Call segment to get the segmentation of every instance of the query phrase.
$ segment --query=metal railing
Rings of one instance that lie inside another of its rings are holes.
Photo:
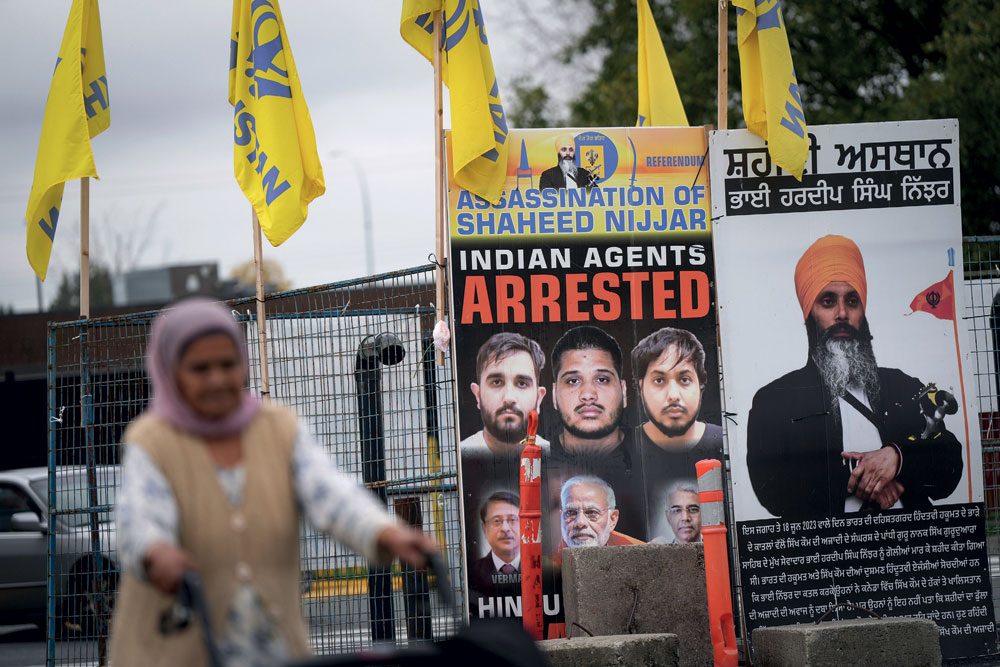
[[[429,338],[434,322],[434,265],[267,296],[271,397],[295,409],[344,470],[356,476],[406,520],[423,527],[445,547],[455,587],[460,592],[462,550],[455,437],[454,368],[436,365]],[[48,344],[49,441],[49,491],[48,664],[89,664],[101,661],[117,575],[110,509],[117,473],[119,443],[124,427],[144,408],[149,394],[141,364],[153,311],[121,317],[51,325]],[[354,651],[378,639],[406,642],[450,634],[461,624],[463,613],[441,609],[426,594],[427,580],[413,571],[370,571],[364,560],[324,537],[304,528],[302,535],[303,602],[318,653]],[[964,238],[965,312],[961,315],[969,329],[969,367],[974,376],[980,415],[987,525],[995,604],[1000,606],[1000,300],[1000,240],[1000,236]],[[231,302],[235,317],[244,324],[251,361],[251,388],[259,389],[260,373],[253,299]]]
[[[406,521],[433,535],[445,551],[457,597],[462,599],[461,551],[452,367],[437,365],[430,334],[434,323],[434,265],[267,296],[267,339],[271,398],[293,408],[342,469],[357,478]],[[132,315],[50,325],[48,342],[49,468],[48,665],[106,664],[107,632],[119,575],[112,513],[122,434],[128,423],[143,410],[150,396],[142,365],[150,325],[156,311]],[[375,568],[344,547],[305,526],[302,531],[302,599],[314,646],[318,653],[354,652],[375,641],[418,641],[446,636],[456,631],[465,616],[463,610],[443,609],[428,591],[427,573],[404,568]],[[258,330],[253,299],[230,302],[234,317],[244,326],[251,369],[250,388],[259,391]]]

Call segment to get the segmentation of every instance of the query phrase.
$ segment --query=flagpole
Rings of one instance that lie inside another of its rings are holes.
[[[443,107],[441,51],[444,41],[442,37],[443,25],[442,11],[433,12],[433,34],[435,42],[433,47],[434,101],[435,197],[435,257],[437,265],[435,269],[436,281],[436,292],[435,313],[438,321],[444,321],[444,268],[445,264],[444,219],[444,180],[443,176],[444,164],[442,152],[443,122]],[[437,365],[444,366],[444,350],[437,349]]]
[[[719,0],[718,9],[718,77],[717,88],[718,92],[717,107],[717,129],[724,130],[728,128],[728,0]]]
[[[952,318],[959,375],[965,431],[966,457],[965,455],[968,485],[969,502],[973,502],[972,489],[972,472],[970,468],[971,461],[970,454],[970,438],[968,422],[968,416],[961,355],[959,343],[959,335],[957,327],[957,314],[953,305],[953,314]]]
[[[88,319],[90,315],[90,274],[89,225],[89,177],[84,176],[80,180],[80,278],[79,282],[80,288],[80,319]]]
[[[269,386],[268,360],[266,344],[267,334],[266,318],[263,287],[263,277],[261,228],[258,216],[254,208],[252,212],[254,257],[255,261],[256,303],[260,371],[261,383],[261,397],[268,397],[270,393]]]

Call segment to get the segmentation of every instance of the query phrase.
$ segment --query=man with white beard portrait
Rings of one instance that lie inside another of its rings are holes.
[[[539,189],[560,189],[584,187],[589,187],[593,185],[594,177],[590,172],[576,163],[576,155],[575,140],[572,135],[564,134],[556,138],[555,143],[557,154],[557,166],[547,169],[541,174],[539,182]]]
[[[868,289],[863,258],[856,244],[844,236],[828,235],[809,246],[796,265],[794,283],[808,338],[808,358],[804,367],[786,374],[757,391],[750,411],[747,430],[747,465],[753,489],[761,505],[775,517],[827,516],[862,510],[930,507],[931,501],[947,497],[956,487],[963,468],[961,444],[941,421],[927,418],[937,409],[925,384],[899,370],[877,366],[866,312]]]

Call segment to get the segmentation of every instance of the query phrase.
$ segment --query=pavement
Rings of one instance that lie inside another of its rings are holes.
[[[16,625],[12,626],[0,626],[0,667],[45,667],[46,644],[43,630],[31,625]],[[367,626],[334,631],[324,636],[317,636],[318,649],[322,652],[331,652],[355,650],[360,645],[367,643]],[[83,665],[88,663],[79,661],[83,656],[95,654],[96,649],[91,642],[57,642],[57,664]],[[947,660],[942,664],[946,667],[1000,667],[1000,654],[986,657]],[[440,636],[453,628],[448,621],[434,623],[435,636]]]
[[[43,631],[35,626],[31,625],[18,625],[14,626],[0,626],[0,667],[41,667],[45,666],[46,648]]]

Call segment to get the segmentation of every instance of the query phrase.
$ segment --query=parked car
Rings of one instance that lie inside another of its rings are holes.
[[[118,466],[97,466],[89,484],[87,467],[68,466],[58,469],[55,478],[56,510],[52,520],[54,548],[51,561],[57,632],[93,636],[109,622],[118,578],[118,569],[113,515],[114,495],[120,481]],[[49,535],[48,472],[46,468],[30,468],[0,472],[0,623],[34,623],[44,625],[47,609],[47,576]]]

